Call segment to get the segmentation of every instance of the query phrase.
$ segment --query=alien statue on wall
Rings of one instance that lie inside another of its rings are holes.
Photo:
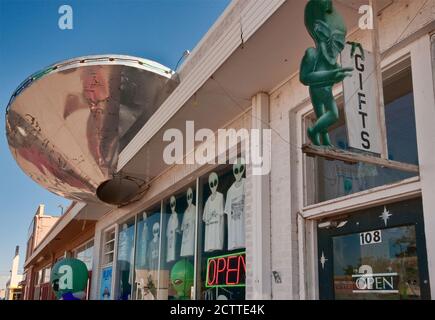
[[[347,77],[352,75],[353,68],[343,68],[337,62],[338,57],[345,47],[346,43],[347,28],[342,17],[335,9],[331,0],[309,0],[305,9],[305,25],[310,35],[313,39],[316,47],[307,49],[303,58],[300,69],[300,80],[304,85],[309,86],[309,91],[312,103],[317,119],[314,125],[306,130],[309,138],[314,145],[332,147],[328,132],[328,128],[338,121],[339,117],[339,113],[337,105],[333,95],[332,89],[335,84],[341,82]],[[352,56],[356,48],[361,48],[361,44],[349,42],[352,46]]]

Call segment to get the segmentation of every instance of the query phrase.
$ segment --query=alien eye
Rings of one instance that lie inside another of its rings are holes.
[[[177,286],[182,284],[183,282],[184,281],[180,279],[176,279],[173,281],[174,285],[178,285]]]

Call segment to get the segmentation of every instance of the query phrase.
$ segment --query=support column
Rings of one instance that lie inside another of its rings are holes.
[[[260,133],[259,146],[258,150],[264,151],[267,154],[260,154],[263,158],[263,165],[266,170],[259,170],[259,166],[252,162],[252,153],[255,152],[251,146],[251,162],[250,166],[251,194],[250,201],[251,213],[252,247],[247,249],[247,254],[248,258],[251,263],[248,267],[252,276],[252,290],[248,290],[247,299],[268,300],[272,298],[271,289],[271,283],[272,279],[271,270],[271,236],[270,232],[271,228],[270,187],[270,174],[267,169],[270,165],[270,139],[264,139],[263,130],[269,128],[269,96],[264,93],[260,93],[252,98],[252,129],[257,129]],[[253,143],[251,134],[251,144]],[[261,175],[259,171],[263,171]]]
[[[435,199],[433,191],[433,181],[435,181],[435,99],[434,79],[431,70],[433,70],[433,62],[431,52],[431,40],[429,35],[425,35],[414,43],[411,52],[413,79],[414,95],[417,136],[422,192],[426,242],[429,275],[429,279],[431,287],[431,298],[435,300],[435,214]]]

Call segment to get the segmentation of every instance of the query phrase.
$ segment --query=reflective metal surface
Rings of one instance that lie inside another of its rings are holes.
[[[7,107],[6,120],[6,131],[10,150],[22,170],[40,185],[52,192],[70,199],[88,202],[100,201],[96,194],[98,187],[115,176],[119,154],[122,150],[175,88],[178,83],[176,75],[169,69],[152,61],[126,56],[111,55],[109,56],[89,56],[61,62],[33,75],[21,84],[12,97]],[[122,199],[116,199],[113,204],[127,200],[135,195],[123,195]],[[122,185],[122,177],[114,185]],[[103,200],[110,203],[110,199]]]

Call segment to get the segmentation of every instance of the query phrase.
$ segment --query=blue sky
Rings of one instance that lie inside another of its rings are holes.
[[[111,53],[132,55],[154,60],[173,69],[185,49],[192,50],[195,46],[224,10],[230,1],[226,0],[52,0],[0,0],[0,108],[4,111],[14,89],[30,74],[58,61],[78,56],[94,54]],[[21,267],[24,259],[25,247],[28,227],[37,207],[41,203],[45,204],[47,213],[55,215],[61,214],[58,205],[68,206],[69,201],[50,193],[35,183],[23,173],[12,158],[6,142],[4,118],[3,114],[0,123],[0,166],[2,170],[0,181],[0,288],[4,287],[10,268],[15,246],[20,244],[21,260]],[[73,9],[73,30],[60,30],[58,26],[59,15],[58,10],[62,4],[69,4]]]

